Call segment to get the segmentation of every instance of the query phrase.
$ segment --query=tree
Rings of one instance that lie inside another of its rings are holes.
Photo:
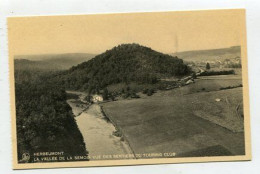
[[[149,96],[153,95],[154,91],[155,93],[154,89],[149,89],[147,92],[147,96]]]
[[[127,93],[128,92],[130,91],[130,87],[128,85],[126,88]]]
[[[86,101],[90,103],[92,102],[91,99],[91,95],[87,95],[85,98]]]
[[[194,79],[198,78],[197,77],[196,73],[192,73],[192,78]]]
[[[108,96],[109,94],[107,88],[105,88],[102,94],[103,100],[108,100]]]
[[[210,64],[208,62],[206,65],[206,69],[209,70],[210,68]]]

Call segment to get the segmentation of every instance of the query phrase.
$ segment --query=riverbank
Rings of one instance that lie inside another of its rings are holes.
[[[81,93],[77,92],[73,94],[78,94],[80,99],[71,99],[67,101],[74,111],[78,110],[79,113],[80,108],[84,108],[80,114],[75,117],[76,122],[85,142],[87,151],[89,152],[89,160],[124,159],[130,159],[135,158],[130,148],[126,142],[122,138],[112,135],[116,130],[113,124],[107,120],[107,119],[103,114],[99,105],[100,104],[93,104],[89,105],[82,102],[77,106],[74,101],[80,102],[83,97]]]

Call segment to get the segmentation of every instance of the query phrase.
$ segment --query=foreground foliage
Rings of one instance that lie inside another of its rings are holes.
[[[69,106],[66,102],[66,92],[62,87],[52,83],[45,79],[38,76],[33,72],[25,72],[28,74],[32,73],[34,78],[29,81],[21,81],[15,84],[16,110],[17,135],[18,153],[18,159],[21,160],[23,153],[28,153],[32,155],[36,152],[64,152],[64,156],[86,156],[87,152],[85,148],[85,144],[82,136],[78,128]],[[29,162],[32,162],[32,157]]]

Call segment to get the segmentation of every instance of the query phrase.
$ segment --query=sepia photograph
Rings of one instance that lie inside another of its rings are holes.
[[[13,169],[64,167],[104,166],[194,162],[251,160],[250,143],[249,109],[245,9],[216,10],[103,14],[15,17],[8,18],[8,33],[12,127]]]

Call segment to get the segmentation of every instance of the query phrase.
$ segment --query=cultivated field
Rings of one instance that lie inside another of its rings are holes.
[[[197,79],[195,83],[187,86],[166,91],[159,91],[151,97],[141,97],[140,99],[122,100],[102,104],[105,113],[116,125],[121,131],[135,153],[152,153],[175,152],[177,156],[207,156],[230,155],[240,155],[244,154],[243,112],[241,108],[243,108],[242,103],[242,88],[237,86],[242,84],[241,79],[237,76],[230,75],[228,76],[219,76]],[[235,88],[221,90],[219,88],[233,87]]]
[[[186,86],[182,86],[182,87],[174,89],[175,90],[162,91],[155,94],[153,95],[156,96],[169,96],[184,95],[196,93],[201,92],[207,92],[218,91],[225,88],[230,87],[232,88],[241,86],[242,85],[242,81],[241,76],[237,75],[219,75],[217,76],[201,76],[196,79],[195,78],[195,83],[190,84]],[[240,95],[242,96],[242,92]]]

